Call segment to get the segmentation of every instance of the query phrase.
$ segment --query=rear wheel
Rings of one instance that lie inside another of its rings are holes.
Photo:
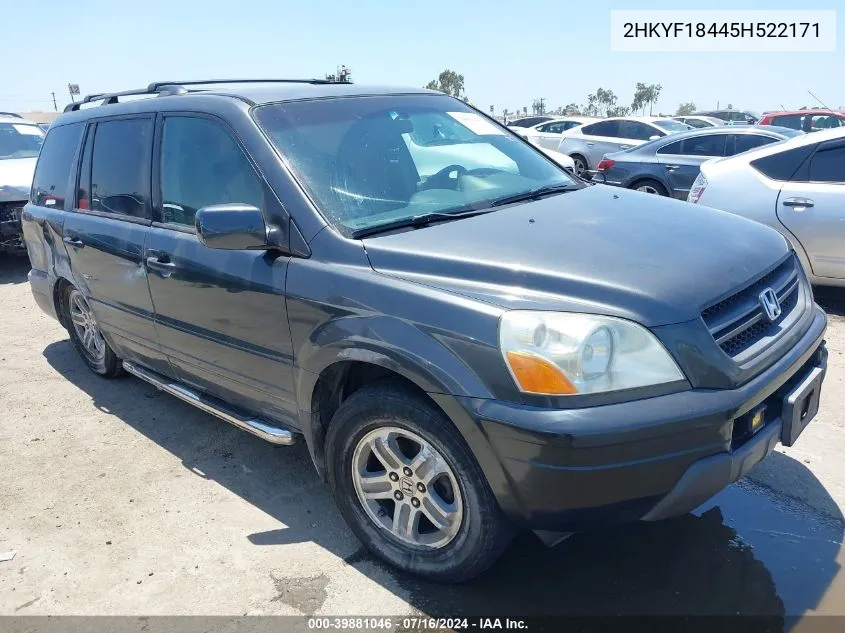
[[[378,557],[405,571],[439,581],[456,582],[467,580],[483,572],[498,558],[510,540],[511,531],[467,445],[451,422],[437,409],[420,396],[398,384],[391,381],[365,387],[353,394],[337,411],[328,430],[326,451],[329,482],[342,514],[360,540]]]
[[[586,172],[588,171],[588,165],[586,160],[582,155],[574,154],[570,156],[574,162],[574,166],[575,174],[580,177],[584,177]]]
[[[76,288],[69,285],[65,291],[65,305],[67,327],[72,341],[79,354],[93,372],[105,377],[114,377],[122,373],[121,361],[114,353],[103,337],[93,312],[83,294]]]
[[[630,188],[646,193],[663,196],[668,196],[669,194],[666,188],[660,183],[654,180],[642,180],[635,183]]]

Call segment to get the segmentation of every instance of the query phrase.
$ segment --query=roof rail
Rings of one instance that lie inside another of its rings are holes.
[[[102,105],[106,105],[118,103],[118,98],[124,96],[147,95],[155,94],[162,96],[185,94],[190,91],[184,86],[193,86],[223,84],[268,83],[300,83],[319,84],[348,83],[315,78],[299,79],[232,79],[193,80],[181,81],[159,81],[150,83],[146,88],[109,93],[98,93],[86,95],[81,101],[69,104],[64,108],[64,112],[78,111],[82,105],[95,101],[103,101]]]
[[[0,112],[0,116],[5,116],[22,119],[23,117],[19,114],[11,112]]]

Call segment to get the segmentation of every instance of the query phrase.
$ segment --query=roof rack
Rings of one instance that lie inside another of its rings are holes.
[[[102,106],[119,103],[118,97],[155,94],[161,96],[185,94],[191,92],[184,86],[192,86],[222,84],[270,83],[297,83],[320,84],[351,83],[347,81],[344,82],[313,78],[299,79],[233,79],[192,80],[182,81],[162,81],[152,82],[145,88],[109,93],[98,93],[86,95],[81,101],[69,104],[64,108],[64,112],[71,112],[78,111],[82,105],[95,101],[102,101]]]

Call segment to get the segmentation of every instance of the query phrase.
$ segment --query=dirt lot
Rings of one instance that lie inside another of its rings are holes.
[[[63,328],[37,310],[26,281],[27,262],[0,258],[0,553],[16,549],[15,559],[0,563],[0,614],[402,614],[420,612],[436,616],[573,613],[770,614],[845,613],[845,574],[842,570],[845,493],[845,317],[845,291],[826,291],[818,299],[831,314],[829,341],[831,360],[820,414],[794,447],[772,455],[746,480],[730,488],[694,514],[656,524],[636,524],[573,537],[549,551],[529,536],[518,539],[498,566],[474,584],[450,588],[414,581],[375,562],[347,529],[310,464],[305,446],[272,447],[131,377],[108,382],[93,375],[77,357]]]

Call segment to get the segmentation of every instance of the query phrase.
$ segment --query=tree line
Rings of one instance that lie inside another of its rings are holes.
[[[620,104],[618,96],[611,89],[599,88],[593,93],[588,94],[586,102],[582,104],[572,103],[552,109],[547,109],[544,98],[535,99],[531,106],[531,113],[535,115],[547,115],[570,116],[577,115],[599,117],[627,116],[634,114],[646,115],[646,109],[653,116],[654,107],[662,90],[661,84],[648,84],[637,81],[630,106]],[[435,79],[426,84],[425,88],[437,90],[469,102],[465,89],[464,76],[447,68]],[[506,108],[501,111],[501,115],[506,118],[529,115],[529,106],[524,106],[512,112]],[[675,115],[688,115],[697,110],[695,103],[688,102],[678,105]],[[490,105],[490,114],[495,115],[495,107]]]

